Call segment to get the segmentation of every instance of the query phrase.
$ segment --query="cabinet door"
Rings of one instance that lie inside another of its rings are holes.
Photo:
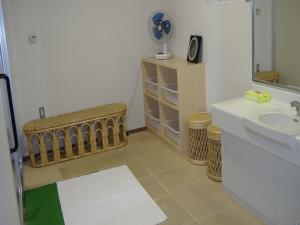
[[[255,212],[259,214],[271,224],[276,224],[276,158],[272,155],[259,148],[248,143],[226,132],[222,131],[222,179],[224,187],[230,191],[237,199],[241,200],[241,204],[247,206]],[[288,224],[279,224],[282,225],[290,225]]]
[[[278,198],[277,205],[278,225],[292,225],[296,224],[296,225],[300,224],[300,168],[284,160],[278,159],[278,193],[277,200]]]
[[[0,224],[9,224],[20,225],[20,217],[17,204],[16,188],[15,188],[13,172],[10,155],[9,148],[7,132],[7,128],[5,126],[5,120],[3,108],[3,104],[1,92],[0,93],[0,144],[1,142],[0,149],[0,175],[1,179],[0,188],[0,194],[1,204],[4,204],[0,211]]]

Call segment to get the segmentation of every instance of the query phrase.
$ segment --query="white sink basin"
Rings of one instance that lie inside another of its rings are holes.
[[[256,134],[261,137],[264,137],[278,144],[284,145],[290,149],[294,149],[300,145],[298,144],[300,137],[300,117],[295,116],[283,111],[276,110],[274,111],[270,111],[263,111],[257,112],[248,116],[244,118],[244,127],[248,130]]]
[[[296,133],[294,134],[300,133],[300,117],[292,116],[288,115],[278,112],[268,112],[258,116],[259,121],[260,121],[265,124],[279,130],[286,131],[290,133]]]

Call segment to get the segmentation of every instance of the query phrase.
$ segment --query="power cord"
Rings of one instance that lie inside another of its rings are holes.
[[[130,102],[128,109],[128,112],[126,116],[126,123],[130,115],[133,105],[137,90],[140,79],[141,71],[141,63],[138,69],[138,76],[136,80],[136,82],[132,96]]]

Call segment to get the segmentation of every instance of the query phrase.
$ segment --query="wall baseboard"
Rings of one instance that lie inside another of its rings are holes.
[[[132,134],[138,133],[141,132],[146,131],[147,128],[145,127],[139,127],[141,128],[137,128],[132,130],[127,131],[126,134],[128,136]]]
[[[246,209],[249,213],[253,215],[264,222],[265,223],[269,225],[277,225],[275,224],[259,212],[256,209],[241,198],[230,190],[230,189],[225,186],[223,186],[223,191],[236,202],[237,202],[240,207]]]
[[[129,135],[141,132],[146,131],[146,127],[142,127],[135,129],[126,131],[126,135],[129,136]],[[29,156],[24,156],[23,159],[24,162],[30,161],[30,156],[28,155]],[[37,157],[41,154],[36,154],[35,156]],[[49,151],[49,155],[51,152],[52,151]]]

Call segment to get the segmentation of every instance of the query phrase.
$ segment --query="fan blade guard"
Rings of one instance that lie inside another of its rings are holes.
[[[160,32],[159,31],[155,26],[152,30],[155,38],[158,40],[161,40],[162,36],[162,33]]]
[[[167,34],[169,34],[172,28],[171,22],[168,20],[164,20],[166,21],[163,21],[165,32]]]
[[[162,20],[164,16],[164,14],[160,12],[156,13],[152,18],[152,21],[155,26],[158,22],[162,21]]]

